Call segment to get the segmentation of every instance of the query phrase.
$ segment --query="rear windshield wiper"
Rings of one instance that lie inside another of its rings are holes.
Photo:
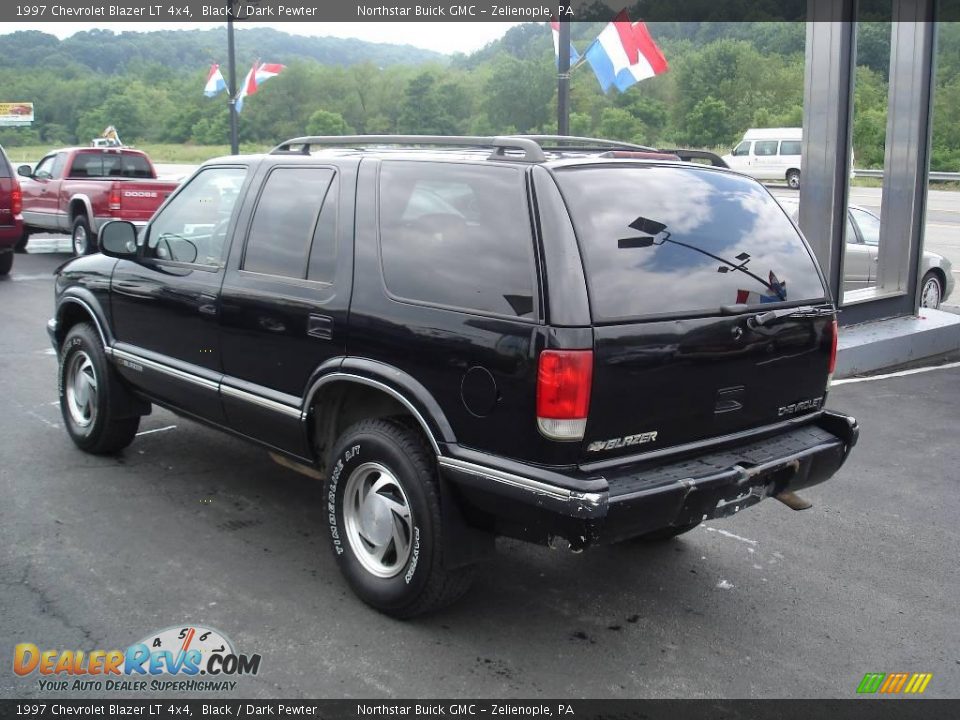
[[[747,321],[747,326],[752,329],[763,326],[782,318],[789,317],[811,317],[832,316],[835,310],[829,306],[798,306],[800,307],[773,310],[750,317]]]

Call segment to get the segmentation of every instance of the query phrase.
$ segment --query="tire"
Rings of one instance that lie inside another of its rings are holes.
[[[17,242],[14,249],[16,253],[26,253],[26,250],[29,239],[29,232],[25,229],[24,229],[19,240]]]
[[[921,287],[920,306],[926,308],[935,309],[939,308],[943,298],[944,289],[943,284],[938,274],[934,271],[928,271],[923,277],[921,281]]]
[[[6,252],[1,254],[0,255],[0,276],[7,276],[12,268],[14,257],[14,252]]]
[[[798,190],[800,186],[800,179],[801,175],[799,170],[789,170],[786,174],[786,181],[788,186],[792,189]]]
[[[680,526],[670,526],[638,536],[636,540],[647,542],[660,542],[668,540],[690,531],[694,529],[700,525],[700,521]]]
[[[119,408],[125,391],[116,373],[108,363],[98,333],[90,323],[81,323],[71,328],[61,348],[59,360],[59,397],[62,416],[68,433],[75,444],[84,451],[95,454],[110,454],[126,448],[133,440],[139,427],[140,416],[119,417]]]
[[[90,254],[96,251],[96,236],[91,232],[89,222],[86,215],[80,214],[74,220],[71,235],[72,244],[74,255],[79,257]]]
[[[334,446],[325,491],[331,545],[337,564],[355,594],[368,605],[392,617],[403,619],[430,612],[453,603],[467,591],[475,574],[475,566],[450,570],[444,568],[440,502],[435,460],[418,431],[395,420],[372,419],[358,422],[345,431]]]

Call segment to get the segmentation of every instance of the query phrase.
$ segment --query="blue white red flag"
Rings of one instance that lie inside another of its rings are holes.
[[[559,33],[560,27],[559,22],[555,19],[551,19],[550,24],[552,32],[555,55],[557,65],[559,66],[560,52],[560,44]],[[570,67],[573,67],[580,58],[580,56],[571,42],[569,46],[569,59]]]
[[[584,54],[585,58],[590,64],[605,93],[613,86],[623,92],[638,81],[664,73],[668,68],[668,63],[660,50],[652,39],[644,23],[631,23],[625,9],[621,10],[614,19],[606,26]]]
[[[261,84],[267,80],[278,75],[281,71],[285,69],[285,65],[274,63],[261,63],[256,60],[245,78],[235,103],[238,114],[242,109],[244,98],[257,92]]]
[[[212,97],[216,95],[220,92],[226,89],[226,84],[218,65],[216,63],[211,66],[204,89],[204,94],[208,97]]]

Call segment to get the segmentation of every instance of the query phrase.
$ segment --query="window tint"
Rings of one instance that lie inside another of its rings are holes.
[[[271,172],[264,186],[255,210],[246,248],[242,269],[247,271],[303,279],[307,276],[307,258],[317,226],[318,216],[334,174],[333,170],[325,168],[277,168]]]
[[[226,235],[246,173],[246,168],[209,168],[199,173],[157,214],[150,225],[145,255],[163,260],[221,266],[227,245]]]
[[[775,140],[771,141],[759,141],[755,143],[754,155],[758,156],[771,156],[777,154],[778,141]]]
[[[781,142],[780,147],[780,155],[801,155],[801,141],[785,141],[787,140]]]
[[[749,155],[751,143],[747,141],[742,142],[733,150],[732,155],[735,156],[745,156]]]
[[[335,277],[337,250],[337,231],[339,187],[337,177],[335,176],[326,194],[314,234],[310,255],[308,273],[308,279],[314,281],[332,283]]]
[[[149,178],[153,177],[149,163],[145,157],[135,154],[96,151],[79,153],[74,158],[69,177],[75,178],[96,177]]]
[[[531,317],[534,311],[532,239],[522,174],[514,168],[437,163],[387,162],[382,163],[380,178],[380,228],[383,276],[387,289],[396,296],[410,300],[510,316]]]
[[[859,228],[865,243],[876,246],[879,245],[880,225],[880,221],[872,214],[858,208],[850,208],[850,213],[854,218]]]
[[[724,172],[678,167],[597,167],[561,169],[555,174],[571,212],[585,264],[594,320],[601,321],[662,314],[717,312],[723,305],[822,299],[825,294],[814,260],[782,208],[757,181]]]

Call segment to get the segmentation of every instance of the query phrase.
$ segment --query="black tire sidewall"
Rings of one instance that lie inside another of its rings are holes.
[[[13,251],[5,253],[0,253],[0,276],[6,276],[11,270],[13,265],[14,253]]]
[[[72,225],[71,232],[71,246],[75,255],[79,256],[91,254],[95,251],[96,246],[96,242],[94,237],[88,220],[85,215],[78,215],[75,219]],[[83,225],[86,231],[87,243],[84,253],[77,253],[74,239],[76,230],[79,225]]]
[[[800,173],[796,171],[792,171],[787,174],[786,179],[789,186],[794,189],[799,189],[800,183]],[[794,183],[794,177],[795,179],[795,186]]]
[[[437,555],[439,536],[439,526],[434,508],[438,507],[429,482],[428,470],[404,451],[403,447],[390,436],[371,427],[361,427],[354,431],[348,430],[334,448],[330,469],[325,485],[326,517],[332,548],[339,567],[356,594],[376,609],[398,611],[414,603],[426,586]],[[345,530],[343,511],[344,490],[351,473],[365,462],[377,462],[387,467],[402,486],[411,510],[413,521],[412,553],[404,568],[392,578],[379,578],[367,571],[354,554]]]
[[[71,329],[61,347],[58,372],[58,394],[62,416],[68,433],[76,444],[84,450],[95,446],[98,438],[104,431],[108,421],[109,389],[109,371],[105,354],[95,332],[89,325],[81,324]],[[76,424],[70,414],[66,397],[66,380],[65,375],[72,356],[82,350],[91,359],[98,386],[96,414],[95,421],[85,428]]]

